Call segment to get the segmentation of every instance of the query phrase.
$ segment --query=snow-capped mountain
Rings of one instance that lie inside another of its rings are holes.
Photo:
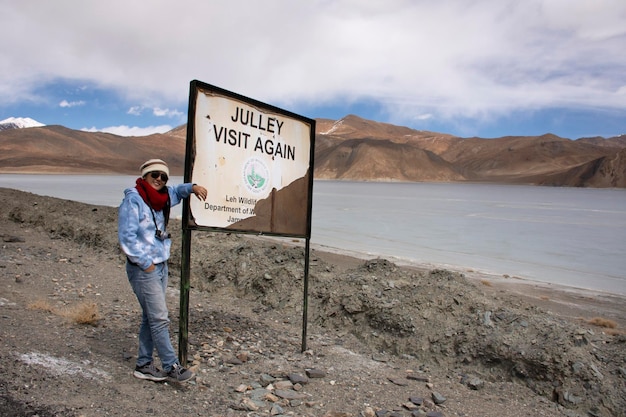
[[[1,121],[0,122],[0,131],[4,130],[25,128],[34,127],[38,127],[45,126],[45,124],[39,122],[33,119],[29,118],[20,118],[10,117]]]

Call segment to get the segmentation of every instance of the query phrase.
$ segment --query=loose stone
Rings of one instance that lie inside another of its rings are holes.
[[[470,378],[467,383],[468,387],[469,387],[474,390],[479,390],[483,388],[484,386],[484,381],[479,378]]]
[[[277,404],[273,404],[270,410],[270,415],[275,416],[284,414],[284,411],[282,407],[281,407]]]
[[[491,316],[492,312],[490,311],[486,311],[483,316],[483,324],[488,327],[492,327],[493,325],[492,321],[491,320]]]
[[[277,379],[272,376],[268,374],[261,374],[260,378],[260,382],[262,386],[266,386],[274,382]]]
[[[448,399],[441,394],[435,391],[436,392],[432,392],[432,398],[434,403],[438,405],[443,403]]]
[[[407,386],[408,384],[405,380],[397,378],[388,378],[389,381],[396,385],[401,386]]]
[[[259,407],[254,401],[248,398],[243,398],[241,402],[241,405],[243,410],[252,411],[256,411],[260,408]]]
[[[280,401],[280,398],[275,395],[271,393],[267,393],[264,398],[266,398],[264,399],[273,403]]]
[[[299,393],[293,390],[280,390],[278,389],[274,391],[274,394],[279,397],[282,398],[289,400],[296,399],[302,399],[306,398],[306,395],[304,394]]]
[[[303,385],[308,383],[309,381],[307,377],[303,375],[295,373],[293,373],[288,375],[289,380],[294,384],[299,384]]]
[[[417,406],[415,403],[408,401],[410,402],[405,402],[402,406],[408,410],[414,410],[418,408],[418,404]]]
[[[306,373],[309,378],[324,378],[326,375],[327,374],[323,371],[318,369],[308,369],[307,368]]]
[[[414,380],[422,382],[429,382],[429,378],[426,376],[411,374],[409,374],[405,377],[410,380]]]
[[[240,359],[236,358],[231,358],[226,361],[226,363],[233,365],[242,365],[243,363]]]
[[[424,399],[422,397],[418,397],[412,396],[410,398],[409,396],[409,401],[410,401],[414,404],[418,406],[421,406],[423,403]]]
[[[269,392],[267,389],[262,388],[258,388],[252,390],[248,392],[248,395],[253,399],[258,400],[262,400],[266,398]]]
[[[276,389],[282,390],[286,389],[290,389],[293,387],[293,383],[291,381],[285,380],[281,380],[283,381],[278,381],[273,384]]]

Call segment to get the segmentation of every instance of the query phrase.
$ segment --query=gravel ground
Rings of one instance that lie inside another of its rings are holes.
[[[223,233],[193,232],[188,363],[197,373],[196,380],[187,384],[146,382],[133,378],[140,310],[127,281],[116,237],[116,209],[73,202],[0,188],[0,197],[5,204],[0,223],[0,416],[125,416],[129,415],[276,416],[607,416],[626,416],[626,317],[623,297],[541,285],[510,278],[480,276],[470,271],[431,270],[397,265],[387,259],[360,259],[314,249],[311,254],[306,350],[302,352],[303,256],[302,242]],[[171,280],[168,294],[175,345],[178,339],[180,224],[173,220],[174,249],[170,263]]]

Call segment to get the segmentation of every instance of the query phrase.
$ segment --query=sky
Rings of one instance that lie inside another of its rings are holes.
[[[0,119],[25,116],[48,125],[56,124],[88,131],[103,131],[125,136],[140,136],[169,130],[186,123],[190,82],[195,79],[309,118],[339,119],[350,114],[381,122],[464,137],[532,136],[552,133],[570,139],[595,136],[611,137],[626,133],[626,0],[305,0],[215,0],[209,1],[167,0],[0,0]]]

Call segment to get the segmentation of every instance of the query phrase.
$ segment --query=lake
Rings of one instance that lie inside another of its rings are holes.
[[[626,295],[626,190],[457,183],[391,183],[315,181],[314,188],[311,244],[322,249],[384,257],[401,264],[415,264],[496,275],[503,275],[573,287],[597,290]],[[0,174],[0,186],[97,205],[116,206],[121,202],[124,188],[134,185],[135,176],[97,175],[24,175]],[[182,177],[173,177],[170,183],[182,182]],[[180,205],[172,215],[180,217]]]

